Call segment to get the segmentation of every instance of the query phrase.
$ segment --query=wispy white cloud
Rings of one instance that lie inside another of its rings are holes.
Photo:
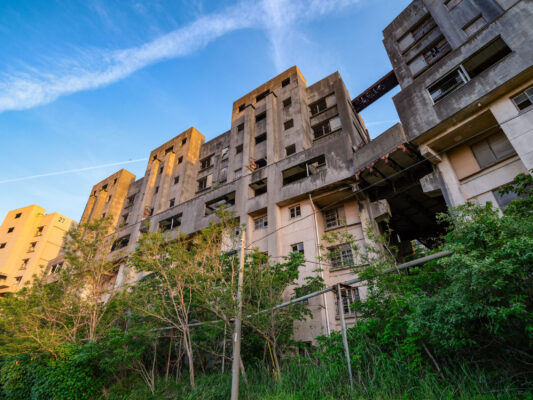
[[[136,71],[152,64],[168,59],[186,56],[205,47],[209,43],[230,32],[248,28],[262,28],[268,33],[273,49],[273,61],[278,69],[283,68],[284,60],[282,50],[284,40],[293,35],[298,35],[297,24],[305,22],[355,3],[360,0],[291,0],[264,0],[259,4],[252,0],[243,2],[222,11],[198,17],[194,22],[137,47],[112,51],[104,50],[82,50],[77,52],[76,58],[69,58],[57,61],[50,72],[28,68],[16,73],[0,73],[0,111],[28,109],[35,106],[49,103],[61,96],[102,87],[125,78]]]
[[[365,126],[367,127],[383,125],[388,124],[394,124],[399,122],[399,120],[385,120],[381,121],[375,121],[365,122]]]

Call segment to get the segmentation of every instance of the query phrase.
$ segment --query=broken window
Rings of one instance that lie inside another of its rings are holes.
[[[5,248],[7,243],[5,241],[4,243],[0,243],[0,249],[1,249]]]
[[[307,161],[294,166],[282,171],[283,185],[285,185],[318,173],[322,168],[326,166],[325,155],[320,155],[322,156],[315,157]]]
[[[124,208],[128,208],[131,207],[134,203],[136,195],[137,194],[134,194],[130,196],[127,199],[127,206]]]
[[[260,94],[256,96],[256,102],[258,102],[262,100],[267,97],[270,92],[270,90],[267,90],[265,91]]]
[[[117,179],[116,177],[113,181],[113,185],[115,185],[117,183]]]
[[[238,154],[242,153],[243,149],[243,145],[240,145],[236,146],[235,150],[236,154]]]
[[[212,174],[210,174],[198,180],[198,187],[197,191],[199,192],[200,191],[205,190],[211,187],[212,183]]]
[[[244,131],[244,123],[242,123],[238,125],[237,128],[237,132],[240,133]]]
[[[255,137],[255,143],[256,145],[263,142],[267,140],[267,136],[266,132]]]
[[[287,157],[288,156],[294,154],[296,151],[295,144],[291,144],[285,148]]]
[[[284,129],[287,130],[293,127],[294,125],[293,119],[291,119],[285,122],[284,123]]]
[[[42,236],[44,230],[44,226],[41,226],[37,228],[35,236]]]
[[[22,213],[17,213],[14,218],[17,219],[21,217]]]
[[[499,132],[471,146],[472,151],[480,167],[481,168],[485,168],[498,162],[516,153],[511,144],[503,132]]]
[[[182,213],[177,213],[179,214],[174,215],[159,222],[159,228],[161,232],[172,230],[180,226],[181,224]]]
[[[260,158],[262,159],[258,159],[253,162],[252,162],[250,166],[252,170],[254,170],[265,167],[267,164],[267,159],[265,158]]]
[[[120,223],[120,225],[124,226],[127,225],[128,221],[129,213],[125,213],[127,214],[122,215],[122,219]]]
[[[338,116],[330,119],[312,127],[314,134],[314,138],[315,140],[327,135],[341,128],[340,118]]]
[[[326,230],[334,228],[340,227],[344,220],[344,207],[337,207],[339,208],[334,208],[327,210],[323,212]]]
[[[107,190],[108,186],[108,184],[104,184],[106,185],[103,185],[102,190],[105,190],[103,191]]]
[[[476,52],[455,69],[433,84],[428,87],[429,94],[435,103],[448,94],[460,87],[499,61],[512,51],[500,37],[489,44]]]
[[[115,240],[113,243],[111,250],[112,251],[114,251],[125,247],[129,244],[130,236],[129,234]]]
[[[182,139],[181,144],[181,146],[184,146],[186,144],[187,140],[187,138],[183,138],[185,139]]]
[[[288,99],[283,100],[283,108],[287,108],[291,106],[292,102],[291,97],[286,98]]]
[[[290,84],[290,77],[285,79],[282,82],[282,87],[284,87]]]
[[[165,155],[166,155],[173,151],[173,146],[168,147],[165,151]]]
[[[341,292],[343,312],[346,317],[355,316],[356,314],[352,308],[352,304],[360,301],[360,296],[359,291],[357,287],[341,287]],[[337,305],[336,310],[336,314],[339,316],[338,295],[336,301]]]
[[[330,264],[330,269],[337,269],[351,267],[354,265],[354,260],[351,246],[348,244],[341,244],[341,245],[333,247],[329,249],[328,257]]]
[[[254,182],[249,185],[253,192],[253,197],[258,196],[267,192],[267,178],[264,178],[264,179]]]
[[[22,276],[17,276],[16,278],[15,276],[16,283],[19,284],[20,284],[22,280]]]
[[[315,115],[326,109],[327,109],[326,97],[321,99],[315,102],[310,105],[310,109],[311,115]]]
[[[178,159],[178,165],[182,163],[183,159],[183,156],[180,156]]]
[[[178,184],[179,182],[180,177],[179,176],[175,176],[177,177],[174,177],[174,184]]]
[[[111,200],[112,198],[112,195],[109,195],[107,199],[108,204]]]
[[[23,259],[20,267],[19,270],[26,270],[29,263],[30,258],[25,258],[27,259]]]
[[[212,167],[212,156],[208,156],[200,161],[200,169],[203,170]]]
[[[216,211],[222,207],[228,208],[235,204],[235,192],[231,192],[223,196],[216,198],[205,203],[205,216],[211,215]]]
[[[292,219],[301,216],[301,208],[299,204],[289,208],[290,218]]]
[[[245,110],[245,104],[242,104],[238,107],[238,111],[241,112]]]
[[[242,174],[242,169],[238,168],[240,169],[236,169],[235,172],[235,179],[241,178]]]
[[[169,200],[169,207],[174,207],[175,203],[175,198],[173,198]]]
[[[7,233],[12,233],[14,231],[14,227],[10,227],[10,229],[9,227]]]
[[[224,149],[223,147],[221,154],[221,158],[222,160],[226,160],[228,158],[229,152],[229,147],[225,147]]]
[[[62,268],[64,263],[62,262],[52,265],[50,272],[51,273],[59,273]]]
[[[34,252],[37,244],[37,242],[31,242],[29,248],[28,247],[28,252]]]
[[[304,253],[304,245],[301,241],[300,243],[298,243],[291,245],[291,252],[294,253],[299,253],[303,255]]]
[[[521,93],[515,96],[511,99],[517,108],[521,111],[525,109],[530,107],[533,103],[533,86],[532,86]]]
[[[265,215],[254,219],[254,230],[260,230],[266,228],[268,225],[268,220],[267,215]]]
[[[220,171],[219,176],[219,183],[223,183],[227,181],[227,167],[223,167]]]

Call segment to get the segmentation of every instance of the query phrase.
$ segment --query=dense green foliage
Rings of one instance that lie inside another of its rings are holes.
[[[513,201],[503,214],[491,205],[466,204],[439,218],[450,228],[442,246],[454,255],[387,275],[381,272],[396,265],[395,249],[387,246],[386,236],[374,238],[382,244],[363,249],[353,248],[368,265],[354,271],[366,279],[367,293],[365,299],[354,304],[359,322],[347,331],[355,385],[350,389],[340,333],[318,339],[318,345],[305,357],[296,356],[299,344],[292,340],[294,322],[310,316],[305,304],[257,314],[281,302],[290,287],[298,296],[324,286],[320,279],[307,279],[303,286],[296,286],[303,257],[298,253],[276,263],[257,251],[250,251],[245,261],[243,341],[242,349],[245,377],[240,388],[242,399],[533,399],[533,215],[532,176],[519,175],[513,185],[502,190],[521,193],[522,199]],[[231,233],[237,227],[229,214],[221,212],[218,222],[192,238],[159,233],[145,233],[129,263],[131,269],[145,277],[124,291],[111,291],[107,276],[115,270],[114,260],[98,257],[99,249],[111,245],[105,220],[86,225],[69,235],[67,254],[71,266],[52,279],[36,279],[33,286],[0,300],[0,399],[229,399],[231,380],[229,372],[238,260],[233,252],[220,252],[220,247],[233,248]],[[349,242],[349,234],[342,232],[328,236],[334,242]],[[188,327],[198,321],[219,321]]]

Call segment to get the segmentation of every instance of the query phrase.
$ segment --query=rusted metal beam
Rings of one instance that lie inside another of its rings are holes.
[[[394,72],[395,71],[391,71],[358,96],[352,100],[352,104],[356,112],[359,113],[374,102],[398,85],[398,80]]]

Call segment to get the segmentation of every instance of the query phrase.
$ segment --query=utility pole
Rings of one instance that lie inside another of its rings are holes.
[[[242,313],[242,291],[244,270],[245,252],[245,232],[242,228],[240,258],[237,292],[236,296],[237,302],[237,314],[235,318],[233,340],[232,378],[231,400],[238,400],[239,392],[239,371],[240,361],[241,339]]]

